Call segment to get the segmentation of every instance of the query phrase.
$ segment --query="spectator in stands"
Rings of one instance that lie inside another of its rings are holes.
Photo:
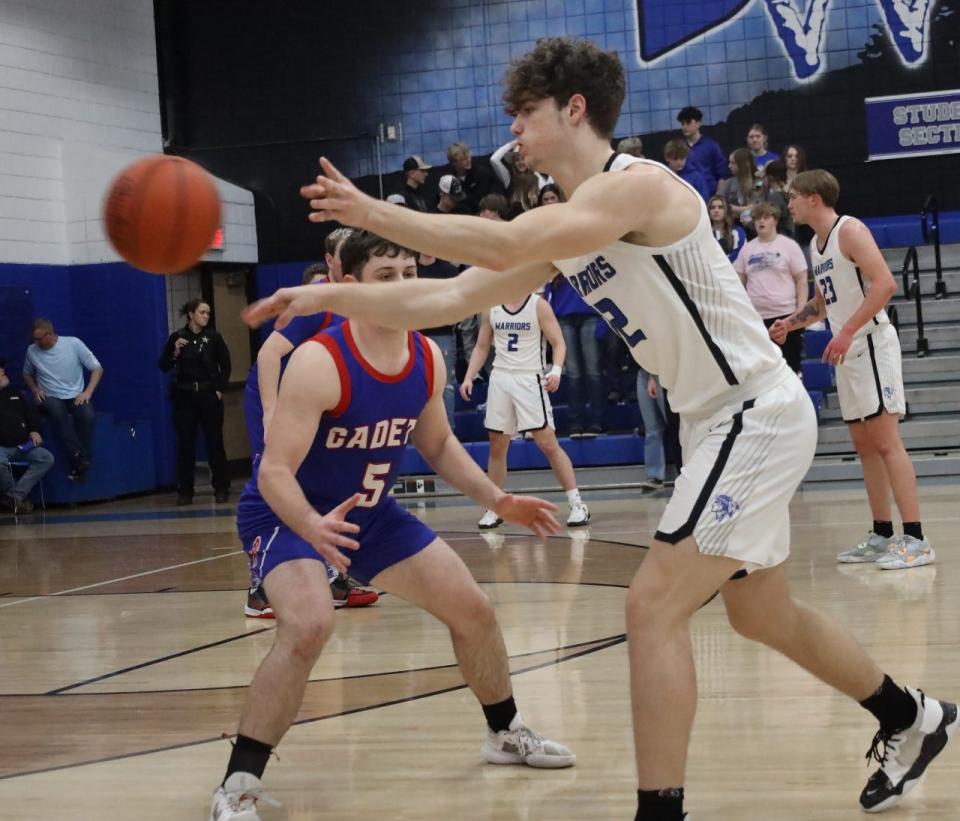
[[[681,109],[677,116],[683,136],[691,151],[691,164],[697,167],[705,177],[710,188],[709,197],[717,192],[719,182],[729,176],[724,154],[717,141],[701,133],[702,113],[698,108],[688,105]]]
[[[758,172],[762,175],[764,169],[767,163],[773,160],[780,159],[779,154],[768,149],[768,133],[765,126],[755,122],[750,128],[747,134],[746,142],[748,148],[752,154]]]
[[[647,478],[640,486],[643,491],[652,492],[663,489],[665,480],[665,452],[664,441],[668,418],[664,392],[659,383],[658,377],[641,368],[637,372],[636,384],[637,398],[644,429],[644,465]]]
[[[783,157],[786,167],[786,184],[784,188],[785,192],[789,195],[791,185],[797,174],[807,170],[807,160],[805,151],[801,146],[794,144],[790,144],[784,149]]]
[[[745,244],[733,265],[746,288],[748,295],[768,329],[778,320],[792,315],[808,302],[808,274],[806,260],[800,247],[793,239],[777,233],[778,209],[769,203],[761,203],[752,210],[758,236]],[[783,355],[789,367],[796,372],[800,371],[802,352],[802,328],[789,332],[781,346]]]
[[[532,172],[528,171],[514,176],[509,199],[509,215],[508,219],[512,219],[533,208],[538,207],[540,188],[538,176]]]
[[[95,413],[91,398],[103,375],[103,368],[95,356],[79,338],[67,336],[57,336],[51,320],[40,318],[33,321],[32,332],[33,343],[28,347],[23,367],[24,379],[41,410],[51,423],[67,454],[70,478],[75,480],[84,478],[91,464]],[[84,368],[90,372],[89,384],[84,385]]]
[[[705,201],[713,194],[714,188],[696,166],[687,161],[691,151],[683,139],[672,139],[665,144],[664,155],[667,164],[674,173],[693,187]]]
[[[229,381],[231,370],[230,354],[221,334],[208,328],[211,316],[210,305],[200,299],[191,299],[181,309],[179,313],[187,319],[184,327],[170,334],[157,363],[163,372],[175,371],[175,380],[172,387],[174,424],[177,432],[177,474],[178,490],[177,505],[192,505],[194,493],[195,455],[197,428],[202,427],[211,473],[216,503],[223,503],[229,499],[230,481],[223,441],[224,408],[222,398]]]
[[[641,158],[645,158],[643,152],[643,146],[642,139],[638,136],[623,138],[617,143],[616,150],[618,153],[625,154]]]
[[[732,216],[742,224],[749,234],[753,234],[751,207],[762,200],[762,180],[757,177],[757,169],[750,149],[740,148],[731,153],[729,164],[731,176],[725,189],[724,195]]]
[[[6,360],[0,356],[0,510],[16,513],[31,513],[34,507],[28,497],[33,488],[54,464],[54,457],[49,451],[41,446],[40,421],[36,406],[12,387],[5,370]],[[11,462],[28,462],[27,470],[15,482]]]
[[[509,213],[509,205],[506,198],[502,195],[498,194],[489,194],[481,199],[478,208],[478,216],[490,219],[506,220]]]
[[[443,393],[444,406],[451,430],[456,430],[455,419],[455,399],[457,388],[457,348],[454,324],[425,329],[421,332],[434,340],[442,352],[447,374],[447,380]],[[449,279],[457,276],[459,270],[456,264],[421,253],[417,259],[417,276],[421,279]]]
[[[778,159],[770,162],[766,166],[763,183],[763,193],[764,201],[776,207],[780,213],[777,232],[795,239],[794,224],[788,210],[788,197],[785,190],[787,178],[787,168],[784,159]]]
[[[429,211],[426,201],[421,190],[427,178],[427,171],[432,167],[425,163],[419,155],[413,155],[404,161],[402,167],[405,179],[402,193],[406,204],[409,208],[426,213]]]
[[[504,189],[508,198],[511,196],[514,179],[519,175],[530,171],[524,157],[516,149],[516,141],[512,140],[499,147],[490,157],[490,165]],[[549,175],[538,172],[532,172],[537,176],[538,186],[541,188],[552,180]]]
[[[562,189],[555,183],[549,183],[540,190],[538,197],[538,206],[554,204],[567,201],[565,195]]]
[[[447,147],[447,156],[451,172],[461,183],[465,196],[464,207],[466,213],[477,214],[480,199],[490,193],[502,193],[502,188],[488,165],[473,160],[470,150],[464,143],[456,142]]]
[[[435,213],[452,214],[469,214],[473,213],[467,203],[467,195],[460,180],[452,174],[441,176],[438,187],[438,197],[435,209]]]
[[[708,201],[707,205],[713,233],[731,262],[735,260],[746,240],[745,230],[733,220],[727,201],[721,196],[715,195]]]
[[[545,296],[549,301],[560,324],[567,350],[566,362],[569,434],[571,438],[591,438],[606,432],[603,422],[607,396],[607,391],[601,368],[600,343],[597,336],[597,325],[600,320],[599,315],[585,303],[578,293],[562,275],[558,275],[545,287]]]

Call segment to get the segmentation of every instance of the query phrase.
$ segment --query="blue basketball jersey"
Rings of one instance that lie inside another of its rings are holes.
[[[349,519],[363,528],[373,520],[378,510],[388,499],[408,441],[418,418],[433,391],[434,373],[433,356],[425,337],[415,332],[407,333],[408,361],[404,369],[396,375],[380,374],[361,354],[352,335],[348,321],[315,336],[305,344],[321,344],[328,350],[336,364],[340,382],[341,396],[337,406],[323,414],[313,443],[297,473],[297,479],[307,499],[323,515],[355,493],[362,493],[362,499],[349,515]],[[241,535],[281,523],[259,493],[257,486],[259,463],[245,488],[238,503],[238,528]]]

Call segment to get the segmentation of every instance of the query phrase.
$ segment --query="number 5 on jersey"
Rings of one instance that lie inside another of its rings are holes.
[[[368,463],[362,483],[361,498],[357,503],[360,507],[375,507],[379,501],[385,488],[385,481],[382,477],[388,475],[391,469],[391,463]]]

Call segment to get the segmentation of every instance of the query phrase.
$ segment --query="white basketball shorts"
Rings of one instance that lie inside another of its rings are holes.
[[[554,426],[552,407],[543,383],[543,376],[538,372],[506,371],[495,366],[492,371],[488,389],[485,426],[488,431],[510,434],[539,430]]]
[[[789,502],[812,462],[817,440],[817,423],[813,404],[796,375],[788,371],[783,381],[754,399],[729,406],[707,418],[681,422],[681,441],[684,463],[673,494],[659,524],[656,539],[673,544],[693,535],[701,554],[724,556],[743,561],[746,571],[777,566],[789,556]]]
[[[906,411],[899,338],[894,327],[888,324],[877,328],[871,333],[854,340],[842,363],[836,367],[836,384],[843,421],[849,423],[870,419],[884,411],[902,416]]]

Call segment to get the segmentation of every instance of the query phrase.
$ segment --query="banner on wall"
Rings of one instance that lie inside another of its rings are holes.
[[[925,93],[865,98],[868,161],[956,153],[960,153],[960,89]]]

